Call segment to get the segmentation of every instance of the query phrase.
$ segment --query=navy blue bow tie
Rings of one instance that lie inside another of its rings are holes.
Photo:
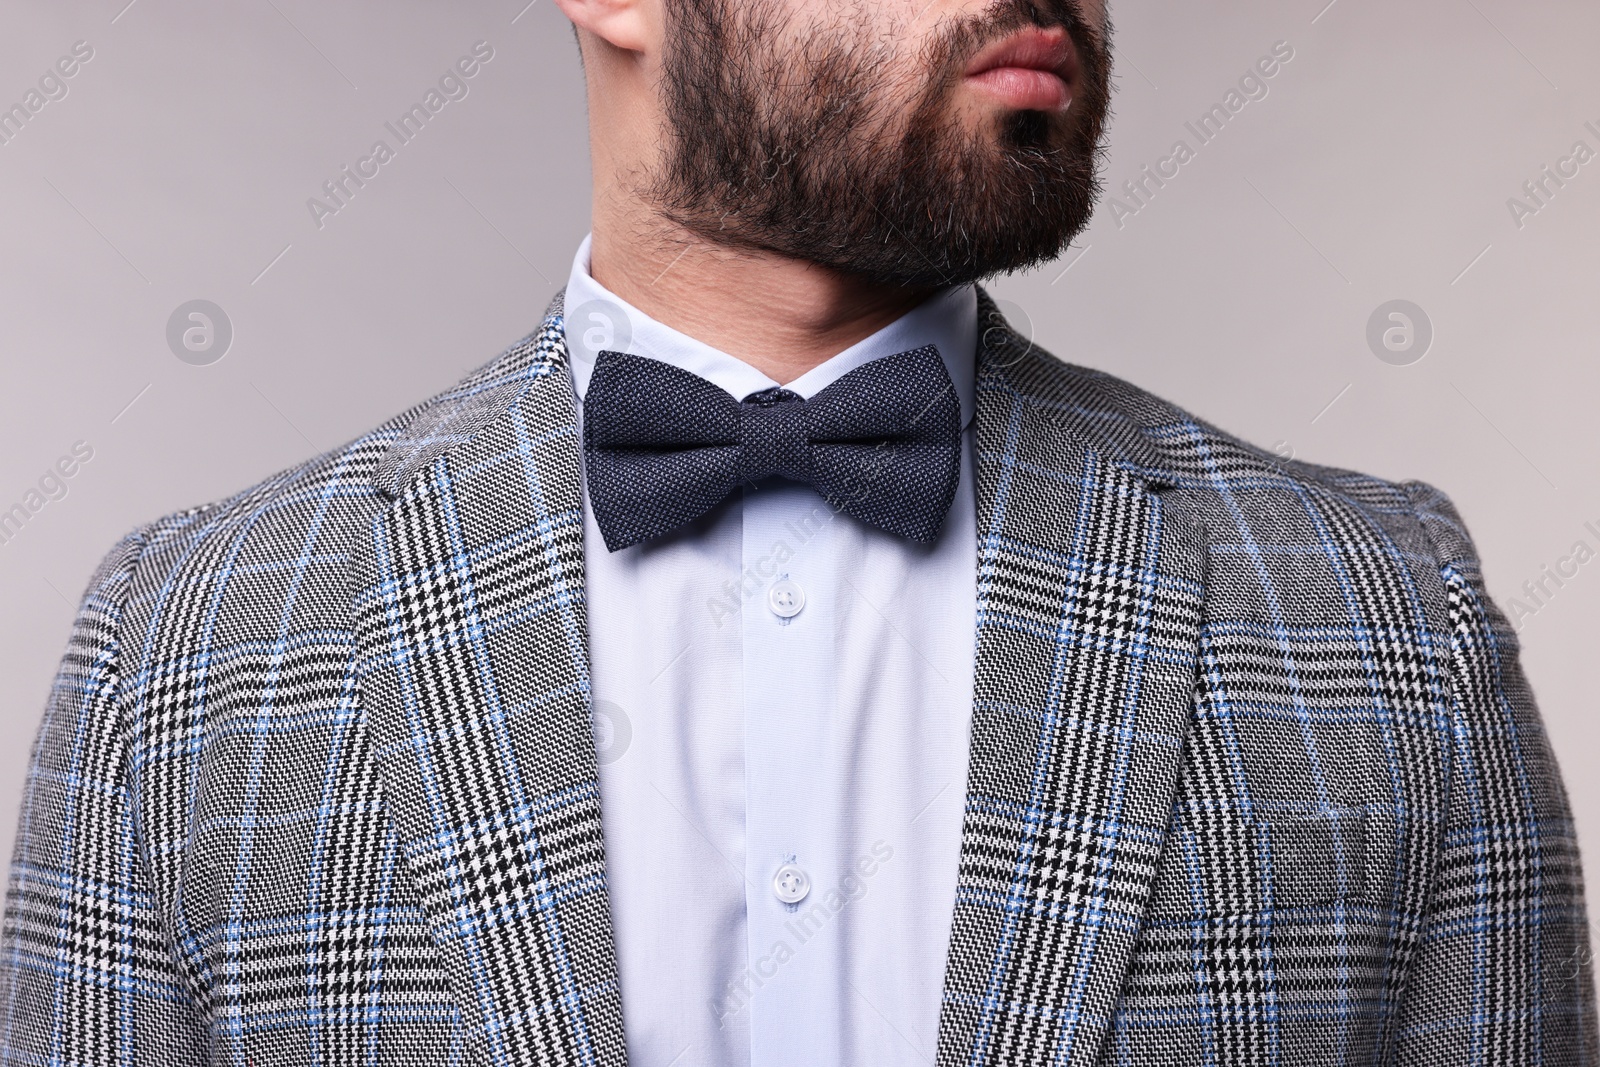
[[[808,400],[779,387],[740,400],[699,376],[657,360],[608,351],[599,353],[582,405],[588,497],[608,549],[614,551],[663,535],[706,514],[737,488],[775,475],[810,485],[834,507],[866,523],[920,543],[932,543],[939,533],[959,481],[961,418],[956,391],[936,347],[928,346],[873,361],[851,371]]]

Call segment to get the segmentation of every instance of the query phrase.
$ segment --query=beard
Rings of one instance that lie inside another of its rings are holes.
[[[909,65],[870,18],[870,0],[858,20],[841,19],[798,40],[785,36],[777,0],[680,0],[670,4],[662,76],[668,135],[662,162],[644,191],[666,218],[714,244],[795,258],[878,284],[920,288],[954,285],[1033,266],[1056,257],[1087,224],[1099,193],[1100,140],[1109,103],[1109,29],[1085,24],[1076,0],[1000,0],[984,14],[943,24]],[[965,125],[954,97],[971,57],[994,41],[1026,27],[1063,27],[1076,47],[1079,75],[1071,105],[1064,113],[1017,111]]]

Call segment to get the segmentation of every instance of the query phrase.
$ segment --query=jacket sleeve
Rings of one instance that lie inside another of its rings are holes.
[[[84,598],[35,743],[25,789],[8,888],[0,953],[0,1065],[70,1064],[76,1067],[185,1067],[206,1061],[204,1025],[177,967],[173,949],[157,913],[137,835],[128,770],[129,746],[115,699],[120,684],[118,628],[143,539],[136,533],[118,545],[100,566]]]
[[[1403,992],[1396,1059],[1408,1067],[1439,1064],[1538,1064],[1553,1067],[1599,1062],[1591,952],[1578,845],[1566,791],[1530,689],[1519,663],[1517,637],[1486,594],[1478,557],[1453,505],[1433,488],[1414,483],[1408,487],[1437,553],[1449,613],[1449,761],[1446,823],[1414,964]]]

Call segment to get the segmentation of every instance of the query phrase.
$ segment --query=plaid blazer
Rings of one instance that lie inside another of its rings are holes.
[[[1431,488],[1276,460],[1109,376],[1063,364],[1013,335],[986,297],[977,409],[978,601],[969,784],[938,1049],[939,1067],[1126,1064],[1582,1064],[1598,1056],[1580,862],[1568,803],[1507,624],[1487,599],[1474,550],[1451,505]],[[460,385],[344,447],[226,501],[150,523],[113,549],[90,585],[34,751],[9,889],[0,972],[0,1060],[11,1065],[622,1065],[625,1017],[611,938],[589,694],[579,446],[559,301],[536,332]]]

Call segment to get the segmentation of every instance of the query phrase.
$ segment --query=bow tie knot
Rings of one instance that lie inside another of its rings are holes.
[[[741,449],[740,482],[753,484],[773,475],[808,484],[812,476],[811,453],[807,447],[805,399],[790,391],[779,387],[752,394],[739,404],[739,436]]]
[[[708,513],[736,489],[775,476],[810,485],[835,508],[869,524],[924,544],[936,540],[959,480],[960,409],[953,384],[936,348],[929,346],[872,361],[846,374],[808,400],[778,386],[739,400],[701,377],[657,360],[608,351],[599,353],[583,402],[585,466],[591,507],[609,550],[614,551],[663,535]]]

